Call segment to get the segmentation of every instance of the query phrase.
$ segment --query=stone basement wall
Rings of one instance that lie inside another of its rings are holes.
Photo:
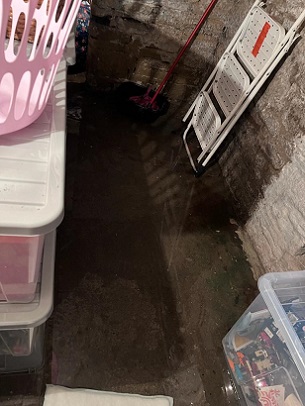
[[[304,72],[305,28],[302,33],[303,37],[296,45],[256,100],[250,106],[230,135],[230,142],[222,152],[220,164],[237,206],[237,220],[240,226],[239,233],[244,242],[244,246],[256,277],[265,272],[305,269],[305,145],[304,133],[305,123],[304,107],[305,77]],[[177,53],[201,16],[210,1],[192,0],[93,0],[93,18],[90,27],[88,81],[91,86],[100,89],[126,80],[155,85],[160,82]],[[200,34],[180,64],[166,90],[177,115],[177,120],[180,120],[221,55],[252,4],[253,0],[219,0]],[[267,0],[267,11],[286,28],[290,26],[304,6],[303,0]]]
[[[305,116],[304,112],[305,90],[305,29],[303,29],[301,38],[273,76],[264,92],[250,107],[233,132],[232,141],[220,160],[221,165],[228,184],[235,198],[239,212],[244,221],[240,230],[246,252],[253,267],[255,277],[259,277],[262,273],[305,269]],[[304,6],[303,0],[297,0],[292,3],[287,0],[268,1],[267,11],[287,28],[294,22]]]

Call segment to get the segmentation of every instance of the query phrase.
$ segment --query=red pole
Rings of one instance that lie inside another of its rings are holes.
[[[162,90],[174,70],[176,66],[187,49],[202,26],[212,9],[214,7],[218,0],[212,0],[198,23],[185,44],[172,64],[163,80],[156,91],[150,103],[152,105],[155,101],[158,95]]]

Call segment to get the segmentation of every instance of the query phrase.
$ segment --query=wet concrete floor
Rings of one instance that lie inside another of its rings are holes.
[[[198,180],[193,176],[181,140],[180,129],[173,129],[164,119],[152,125],[140,123],[117,112],[108,96],[90,94],[82,84],[69,84],[69,107],[67,151],[66,204],[65,218],[58,231],[56,265],[54,313],[46,326],[47,357],[44,369],[35,375],[0,377],[0,405],[36,406],[40,404],[45,383],[151,395],[164,394],[173,396],[175,406],[216,406],[237,404],[233,396],[228,398],[225,393],[226,369],[221,340],[255,296],[255,283],[237,235],[229,202],[230,198],[218,166],[214,166]]]

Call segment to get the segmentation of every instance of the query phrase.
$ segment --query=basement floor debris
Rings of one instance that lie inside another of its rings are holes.
[[[165,394],[174,397],[174,406],[237,405],[233,395],[226,396],[226,387],[230,388],[222,346],[222,339],[256,295],[256,285],[231,218],[234,214],[230,207],[230,197],[218,166],[214,165],[201,178],[196,179],[190,171],[186,154],[182,145],[180,128],[174,132],[169,121],[163,119],[153,125],[145,125],[118,113],[109,95],[91,93],[83,83],[68,83],[68,94],[66,200],[65,218],[58,231],[55,285],[55,305],[53,314],[46,327],[46,365],[34,375],[0,376],[0,405],[5,406],[36,406],[42,404],[45,383],[148,395]]]

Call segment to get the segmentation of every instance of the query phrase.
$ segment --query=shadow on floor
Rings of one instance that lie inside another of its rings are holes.
[[[166,394],[174,397],[175,406],[226,405],[224,376],[226,370],[221,341],[223,337],[251,301],[255,292],[255,284],[235,230],[228,194],[218,167],[214,166],[200,179],[194,178],[181,142],[180,131],[165,120],[149,126],[123,116],[116,111],[111,94],[92,94],[82,85],[69,83],[66,195],[66,212],[64,221],[58,230],[54,312],[48,323],[47,343],[48,357],[43,379],[47,382],[70,386],[146,394]]]

